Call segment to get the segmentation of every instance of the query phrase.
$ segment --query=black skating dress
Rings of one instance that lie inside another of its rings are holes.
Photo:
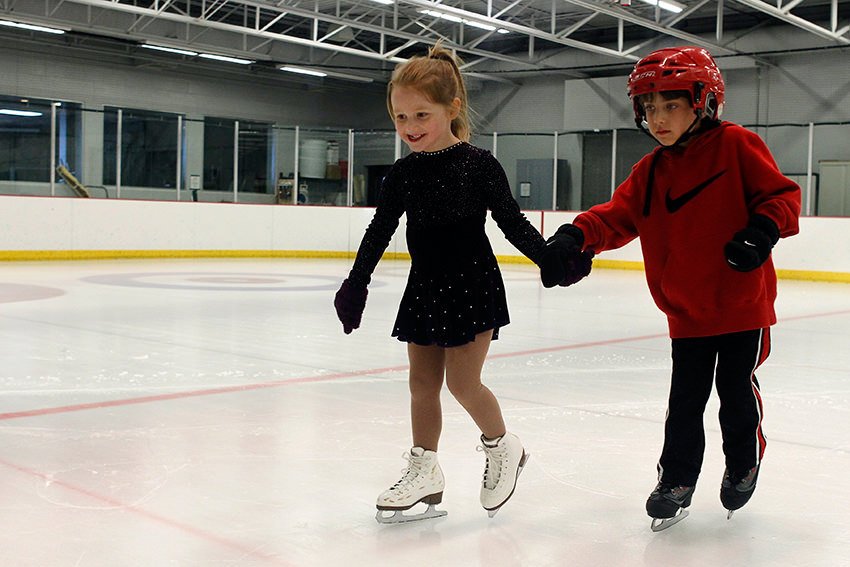
[[[375,214],[365,233],[349,276],[353,283],[365,286],[398,226],[402,213],[407,215],[406,239],[412,262],[408,279],[392,334],[400,340],[421,345],[458,346],[473,341],[477,334],[492,328],[497,339],[499,328],[510,323],[504,286],[499,267],[484,229],[487,210],[511,243],[530,259],[537,260],[546,243],[524,215],[512,195],[503,169],[491,152],[461,142],[440,151],[413,153],[395,162],[384,180]]]

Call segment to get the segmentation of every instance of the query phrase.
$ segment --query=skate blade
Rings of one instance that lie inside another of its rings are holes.
[[[680,509],[676,516],[669,518],[652,518],[651,529],[654,532],[658,532],[666,529],[676,524],[687,517],[689,514],[688,510]]]
[[[523,456],[518,466],[516,479],[518,480],[521,473],[523,469],[531,454],[524,452]],[[492,509],[487,510],[489,518],[493,518],[500,509],[510,498],[513,494],[514,491],[512,491],[508,498],[497,507]],[[514,490],[515,490],[516,485],[515,483]]]
[[[733,510],[728,510],[727,513],[727,520],[730,520],[732,517],[735,511]]]
[[[437,510],[434,504],[429,504],[427,509],[423,512],[419,514],[415,514],[405,515],[403,510],[378,510],[376,516],[376,521],[380,524],[389,525],[416,521],[442,517],[447,515],[447,511]],[[384,514],[388,512],[392,514],[388,516]]]

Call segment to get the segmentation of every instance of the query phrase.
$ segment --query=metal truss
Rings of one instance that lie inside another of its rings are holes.
[[[728,45],[755,26],[793,26],[810,33],[820,46],[850,45],[850,0],[792,0],[775,4],[757,0],[668,0],[682,10],[675,14],[648,3],[658,0],[258,0],[6,0],[0,4],[0,19],[59,27],[84,38],[106,38],[120,42],[124,50],[147,44],[239,57],[253,61],[256,66],[298,65],[327,71],[334,78],[357,80],[385,80],[388,68],[440,40],[465,60],[465,72],[486,79],[509,81],[513,73],[558,73],[575,77],[586,76],[592,66],[629,66],[646,46],[662,37],[674,38],[677,42],[705,46],[716,55],[743,55],[757,58],[759,54],[740,54]],[[574,69],[552,63],[553,54],[575,53]]]

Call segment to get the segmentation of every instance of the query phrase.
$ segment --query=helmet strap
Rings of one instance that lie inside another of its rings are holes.
[[[672,144],[668,147],[675,147],[680,145],[690,139],[693,135],[697,133],[695,127],[698,123],[701,117],[701,113],[695,110],[695,117],[691,124],[685,132]]]

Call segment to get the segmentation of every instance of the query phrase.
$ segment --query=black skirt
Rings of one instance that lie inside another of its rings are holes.
[[[493,340],[498,339],[498,330],[509,323],[509,318],[504,283],[495,257],[491,253],[474,259],[459,269],[449,264],[440,268],[433,265],[412,265],[405,291],[400,304],[392,335],[402,341],[424,346],[433,345],[444,347],[460,346],[474,341],[476,334],[493,329]]]

